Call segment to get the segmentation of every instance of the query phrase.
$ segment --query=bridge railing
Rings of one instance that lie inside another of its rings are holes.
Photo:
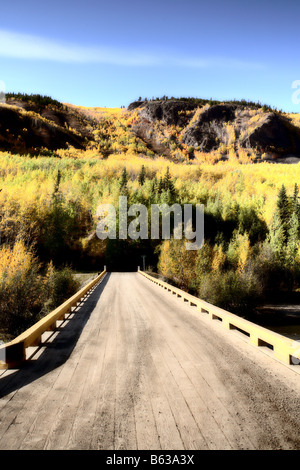
[[[101,281],[106,274],[106,270],[104,270],[75,294],[58,307],[11,341],[5,344],[0,346],[0,369],[5,369],[19,367],[26,359],[26,348],[33,346],[38,346],[41,342],[41,337],[44,332],[54,330],[56,326],[56,321],[63,320],[66,313],[71,313],[72,307],[76,306],[91,290],[97,284]]]
[[[262,347],[266,347],[273,351],[274,357],[285,364],[290,365],[300,365],[300,342],[293,340],[240,317],[223,309],[213,305],[163,281],[156,278],[142,271],[138,270],[138,272],[151,281],[167,290],[186,301],[191,305],[196,306],[198,310],[207,314],[210,319],[220,321],[227,330],[237,330],[247,336],[251,344]]]

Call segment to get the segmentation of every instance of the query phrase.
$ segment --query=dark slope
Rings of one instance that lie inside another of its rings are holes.
[[[162,147],[162,153],[167,154],[170,144],[184,145],[199,151],[206,152],[216,151],[230,145],[236,148],[257,150],[258,154],[265,154],[277,158],[288,155],[300,156],[300,128],[294,125],[290,117],[284,113],[272,110],[264,106],[235,102],[212,104],[190,99],[169,99],[171,100],[138,101],[131,104],[128,109],[137,113],[138,118],[134,128],[137,135],[145,140],[149,145],[152,141],[153,147]],[[170,127],[179,128],[177,134],[172,132],[172,142],[166,142],[166,139],[159,139],[157,130],[159,124],[160,134],[165,136],[171,133]]]
[[[0,150],[23,154],[34,154],[43,148],[52,151],[59,149],[65,149],[71,146],[80,149],[84,149],[91,138],[92,140],[92,122],[87,119],[77,111],[61,104],[57,105],[53,104],[41,104],[12,99],[9,99],[6,104],[0,106]]]

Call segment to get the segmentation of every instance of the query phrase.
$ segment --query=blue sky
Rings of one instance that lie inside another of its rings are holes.
[[[300,79],[300,46],[299,35],[300,2],[295,0],[278,1],[210,0],[154,0],[150,1],[56,0],[47,3],[35,0],[1,2],[0,29],[0,81],[4,82],[6,90],[45,94],[61,101],[86,106],[126,106],[140,96],[150,98],[164,95],[173,96],[188,96],[219,99],[248,99],[270,104],[286,111],[300,112],[300,103],[293,101],[292,83]]]

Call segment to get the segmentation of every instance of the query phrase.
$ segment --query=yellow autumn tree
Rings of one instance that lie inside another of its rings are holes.
[[[3,245],[0,250],[0,322],[2,334],[10,336],[20,333],[37,319],[44,303],[44,288],[39,271],[40,266],[32,251],[26,247],[23,241],[17,241],[13,247]]]
[[[213,247],[213,251],[211,269],[213,272],[217,272],[221,271],[225,263],[226,259],[226,253],[224,253],[222,246],[223,245],[217,245]]]

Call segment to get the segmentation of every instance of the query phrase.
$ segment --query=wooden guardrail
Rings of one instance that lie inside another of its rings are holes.
[[[72,307],[76,306],[95,285],[101,281],[106,274],[106,270],[104,270],[75,294],[58,307],[11,341],[10,342],[0,346],[0,369],[17,368],[26,360],[26,348],[33,346],[38,346],[41,342],[41,337],[44,332],[55,329],[57,320],[64,320],[65,313],[70,313]]]
[[[224,327],[229,330],[237,330],[247,336],[252,344],[256,346],[265,346],[272,350],[274,357],[283,363],[289,365],[300,365],[300,342],[291,339],[267,329],[227,311],[211,304],[167,283],[156,278],[142,271],[138,270],[138,272],[151,281],[169,291],[198,308],[202,312],[208,314],[209,318],[213,320],[215,319],[221,321]]]

